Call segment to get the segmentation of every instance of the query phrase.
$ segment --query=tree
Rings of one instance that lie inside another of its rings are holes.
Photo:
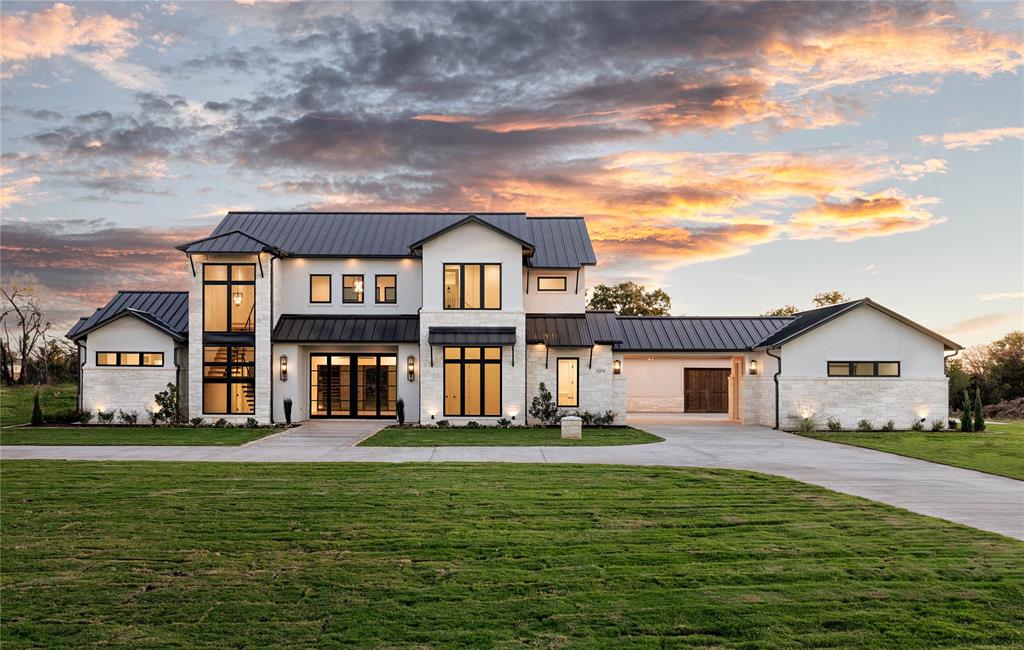
[[[529,410],[530,415],[544,424],[549,425],[555,423],[558,417],[558,408],[544,382],[541,382],[538,387],[538,394],[532,400]]]
[[[668,294],[661,289],[647,290],[644,286],[628,281],[609,286],[602,284],[595,286],[587,308],[593,310],[612,310],[621,315],[662,316],[670,315],[671,305],[671,300]]]
[[[1024,397],[1024,331],[1016,330],[1009,333],[988,346],[987,382],[989,387],[988,403],[995,403],[1001,401]]]
[[[0,314],[0,323],[3,339],[0,343],[3,347],[0,357],[3,363],[2,377],[6,382],[24,384],[27,378],[26,370],[30,365],[32,353],[44,338],[51,324],[44,316],[39,304],[39,295],[37,288],[24,278],[15,277],[8,287],[0,288],[0,295],[3,299],[3,310]],[[15,378],[15,362],[21,362],[20,370]]]
[[[985,430],[985,422],[983,412],[980,388],[976,387],[975,392],[975,396],[973,418],[972,424],[974,430],[980,432]]]
[[[972,381],[971,375],[965,370],[963,360],[959,358],[950,358],[947,362],[948,390],[949,408],[955,411],[963,408],[963,403],[962,398]]]
[[[813,304],[818,308],[842,303],[850,301],[848,298],[843,292],[836,290],[817,293],[812,299]]]
[[[773,317],[781,317],[790,316],[800,311],[795,305],[786,305],[784,306],[763,312],[762,316]]]
[[[963,395],[963,408],[962,415],[960,419],[961,424],[960,428],[962,432],[973,432],[972,411],[972,406],[968,391],[965,388]]]

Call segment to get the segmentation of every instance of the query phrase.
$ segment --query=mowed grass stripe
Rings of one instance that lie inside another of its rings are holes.
[[[1010,645],[1024,642],[1024,543],[779,478],[728,470],[520,465],[267,465],[5,461],[2,465],[2,550],[3,640],[5,645],[237,646],[336,644],[367,646],[462,645],[636,645],[861,646]]]

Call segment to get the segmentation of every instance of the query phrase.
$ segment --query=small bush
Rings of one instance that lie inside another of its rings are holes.
[[[131,426],[137,423],[139,414],[136,410],[128,411],[120,410],[118,413],[120,421],[124,424]]]
[[[104,424],[111,424],[116,416],[116,412],[112,409],[108,411],[97,410],[97,416],[99,423]]]
[[[543,424],[548,425],[556,424],[561,417],[561,413],[554,401],[551,393],[546,387],[545,383],[541,382],[538,387],[538,394],[532,400],[528,413]]]
[[[919,419],[914,419],[910,427],[910,429],[913,431],[919,432],[924,430],[923,422]]]
[[[472,429],[481,428],[481,426],[479,422],[474,421],[470,421],[465,424],[465,428],[470,428]]]
[[[842,426],[840,420],[834,417],[829,417],[826,423],[828,430],[832,432],[838,432],[842,430]]]
[[[147,409],[146,412],[147,418],[149,419],[151,426],[156,426],[160,422],[161,418],[160,410],[153,410]]]
[[[944,428],[944,423],[942,419],[933,419],[931,422],[931,431],[934,432],[940,431]]]
[[[286,423],[287,425],[291,425],[292,421],[292,413],[293,401],[289,398],[285,398],[283,402],[283,406]]]
[[[438,428],[448,428],[451,426],[449,421],[445,419],[441,419],[436,421],[436,425],[434,425]]]
[[[954,431],[958,429],[958,424],[957,420],[950,418],[947,422],[947,426],[950,431]]]
[[[253,417],[246,418],[245,428],[258,428],[259,424],[257,419]]]
[[[498,426],[504,429],[508,429],[511,425],[511,421],[507,418],[503,417],[497,420]]]
[[[202,426],[204,422],[203,418],[199,417],[195,417],[190,419],[189,423],[193,428],[197,428]]]
[[[879,429],[885,432],[891,432],[895,431],[895,424],[894,420],[890,419]]]
[[[872,422],[867,419],[861,419],[858,423],[857,430],[865,432],[868,431],[872,431],[874,427]]]
[[[218,428],[224,428],[228,426],[228,421],[224,418],[220,418],[214,422],[213,427]]]
[[[816,430],[816,425],[812,417],[804,417],[800,419],[799,428],[800,433],[808,433],[812,432]]]
[[[179,396],[179,392],[175,384],[168,383],[165,390],[155,394],[154,400],[159,408],[158,413],[159,419],[176,424],[184,421],[184,415],[182,411]]]
[[[986,424],[984,418],[982,401],[980,393],[980,388],[976,386],[975,398],[974,403],[973,422],[974,431],[981,432],[985,431]]]
[[[37,386],[34,393],[33,406],[31,417],[31,426],[42,426],[44,419],[40,404],[40,388]]]
[[[405,403],[403,399],[399,397],[396,402],[396,417],[399,425],[403,425],[405,421]],[[290,424],[290,417],[289,422]]]
[[[969,394],[966,388],[964,389],[963,396],[963,411],[960,420],[960,430],[964,432],[974,432],[973,419],[973,409]]]
[[[94,416],[94,414],[90,411],[83,411],[78,414],[78,419],[80,423],[84,425],[90,423]]]

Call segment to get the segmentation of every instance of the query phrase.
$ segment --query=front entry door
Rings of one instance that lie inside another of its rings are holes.
[[[311,354],[310,359],[310,417],[360,417],[364,418],[394,417],[396,413],[397,389],[397,355]]]
[[[684,372],[684,413],[728,413],[729,376],[730,370],[726,368],[686,368]]]

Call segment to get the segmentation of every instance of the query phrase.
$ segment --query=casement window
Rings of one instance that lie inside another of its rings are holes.
[[[827,373],[829,377],[899,377],[901,372],[900,362],[896,361],[828,361],[827,366]]]
[[[131,366],[160,367],[164,365],[164,356],[162,352],[96,352],[96,366]]]
[[[331,303],[332,299],[331,286],[331,274],[310,274],[309,279],[309,299],[310,303],[325,304]]]
[[[364,276],[361,274],[347,274],[343,276],[343,303],[364,303]]]
[[[379,304],[395,304],[397,301],[397,275],[375,275],[375,286],[376,290],[375,297],[375,302]]]
[[[501,264],[461,264],[453,263],[444,265],[443,277],[444,297],[443,309],[488,310],[501,310]]]
[[[444,347],[444,416],[490,416],[497,417],[501,415],[501,347]]]
[[[203,347],[203,412],[210,414],[253,414],[255,403],[255,348],[250,345],[208,345]]]
[[[537,278],[537,291],[564,292],[567,288],[567,279],[563,276],[541,276]]]
[[[203,324],[204,332],[218,333],[229,332],[253,332],[255,328],[255,264],[212,264],[206,263],[203,267],[204,301]]]
[[[557,402],[558,407],[579,407],[579,358],[557,358],[557,365],[556,388]]]

